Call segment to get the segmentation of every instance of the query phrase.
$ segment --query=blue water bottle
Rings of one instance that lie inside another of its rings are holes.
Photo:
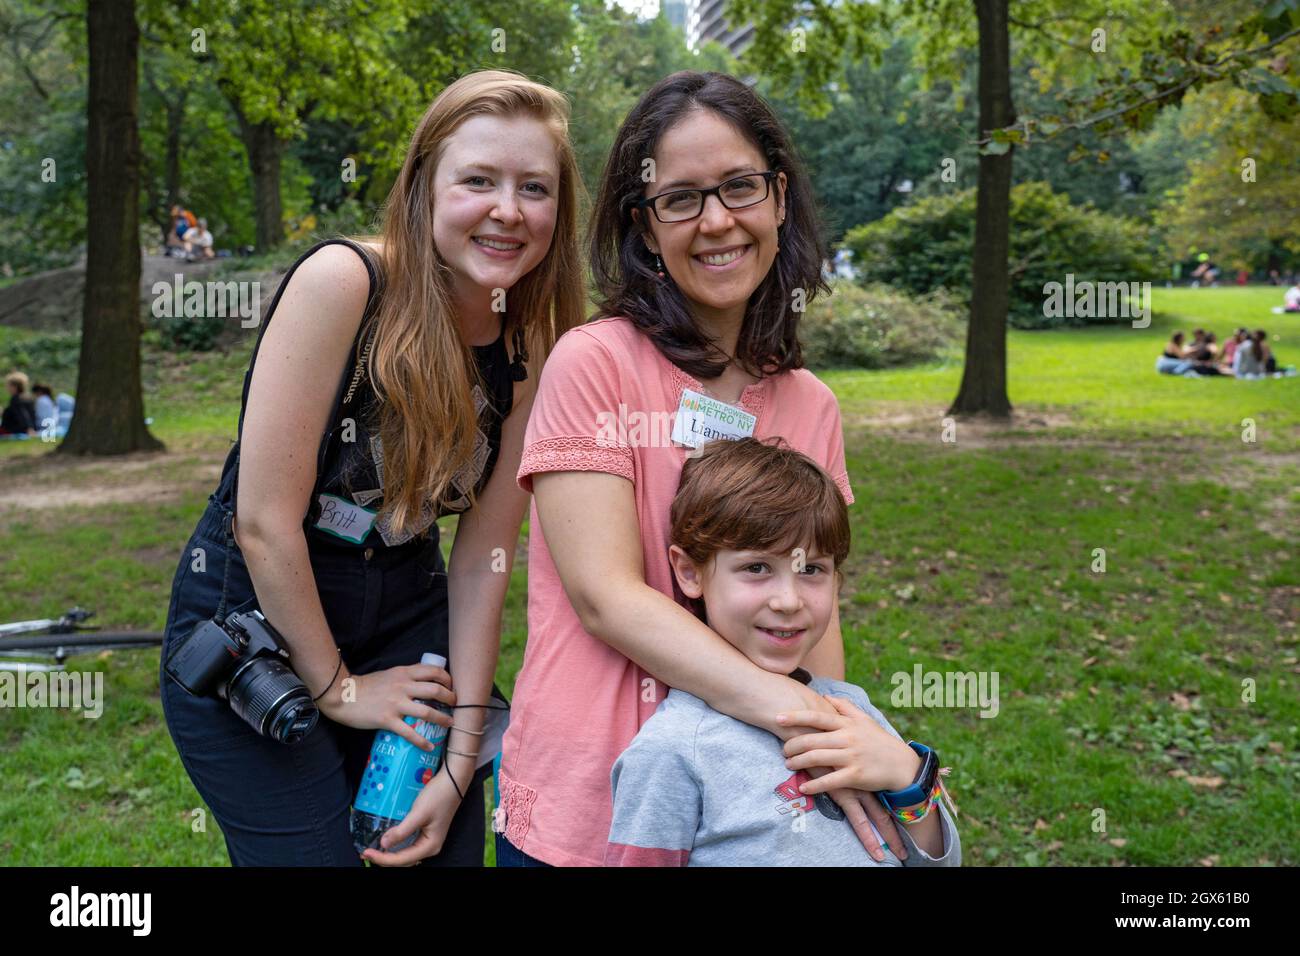
[[[386,729],[377,731],[359,789],[352,808],[350,822],[354,846],[359,854],[368,848],[378,848],[383,834],[406,817],[424,786],[437,772],[441,764],[448,728],[411,716],[405,716],[404,721],[435,746],[430,752],[422,750],[402,736]],[[441,654],[424,653],[419,663],[446,668],[447,660]],[[418,833],[385,851],[391,852],[411,846],[418,837]],[[451,709],[438,702],[422,702],[451,715]]]

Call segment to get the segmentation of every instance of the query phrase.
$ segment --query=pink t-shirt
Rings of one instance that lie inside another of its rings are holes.
[[[544,537],[535,504],[531,508],[528,575],[528,633],[524,661],[516,682],[499,779],[506,837],[518,849],[553,866],[602,865],[611,821],[610,775],[614,763],[669,690],[613,648],[586,632],[566,595]],[[633,482],[647,585],[677,599],[668,556],[669,512],[689,449],[663,440],[684,388],[699,390],[701,384],[663,357],[647,337],[624,318],[605,318],[574,328],[561,337],[544,366],[527,429],[518,482],[531,493],[533,473],[553,471],[602,471]],[[833,393],[810,372],[802,369],[764,378],[745,389],[737,405],[756,416],[755,437],[779,436],[820,464],[832,476],[850,504],[853,500],[846,471],[839,408]],[[599,516],[593,516],[592,534],[600,533]]]

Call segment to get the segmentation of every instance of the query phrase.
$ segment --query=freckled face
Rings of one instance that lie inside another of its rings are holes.
[[[468,302],[481,298],[484,290],[508,289],[542,261],[550,245],[556,225],[560,172],[555,143],[544,123],[531,117],[480,115],[464,121],[446,141],[435,173],[434,238],[438,251],[454,272],[456,289]]]

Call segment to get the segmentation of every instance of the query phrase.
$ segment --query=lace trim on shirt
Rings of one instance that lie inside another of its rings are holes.
[[[843,473],[833,479],[847,503],[851,503],[852,496],[851,487],[847,473]]]
[[[504,836],[514,847],[521,850],[530,826],[531,809],[537,798],[537,791],[509,779],[502,771],[498,775],[501,804],[499,809],[504,810]]]
[[[598,442],[597,438],[586,436],[542,438],[531,443],[523,453],[517,478],[526,490],[531,490],[524,481],[534,473],[557,471],[603,471],[635,481],[632,450],[625,446],[612,446]]]

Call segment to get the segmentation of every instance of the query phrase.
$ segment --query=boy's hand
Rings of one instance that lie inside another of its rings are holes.
[[[913,750],[845,698],[825,695],[837,712],[832,714],[809,710],[792,712],[778,716],[778,722],[813,728],[823,732],[802,734],[786,741],[783,748],[787,767],[794,771],[826,766],[833,771],[801,785],[800,791],[810,795],[842,788],[875,791],[903,789],[912,783],[920,766],[920,759]]]

